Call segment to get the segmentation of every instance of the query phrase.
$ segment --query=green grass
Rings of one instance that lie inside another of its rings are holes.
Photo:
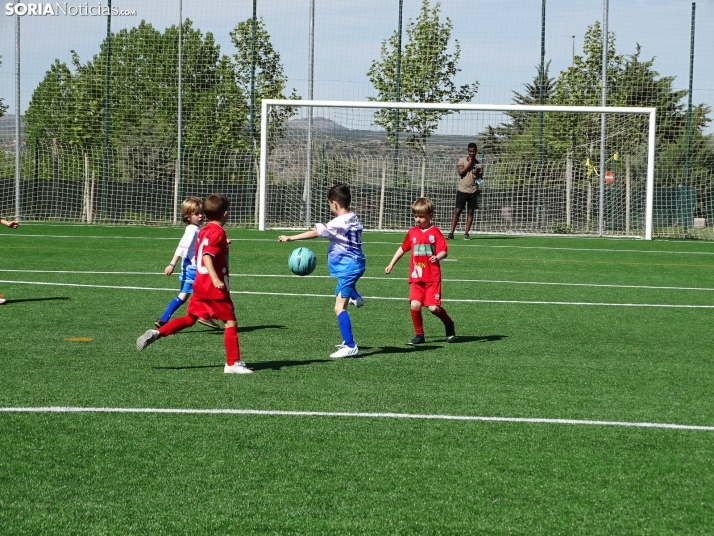
[[[403,235],[367,232],[363,237],[368,269],[359,286],[367,305],[350,313],[361,358],[332,360],[328,357],[339,338],[324,258],[326,241],[303,242],[319,255],[315,277],[290,277],[285,262],[294,245],[277,243],[277,233],[230,229],[232,279],[242,357],[257,372],[251,376],[224,375],[222,335],[197,326],[136,352],[134,345],[176,292],[177,280],[160,274],[173,252],[182,229],[24,224],[15,231],[0,228],[0,281],[9,303],[0,308],[0,407],[231,409],[566,419],[714,426],[714,360],[711,353],[712,309],[649,307],[653,305],[714,305],[714,290],[683,290],[714,288],[714,244],[701,241],[642,241],[549,237],[476,237],[471,242],[453,241],[443,266],[445,307],[457,324],[458,342],[445,344],[442,324],[425,311],[426,344],[415,348],[404,344],[413,336],[406,297],[408,260],[403,258],[389,277],[383,273]],[[714,431],[542,423],[283,415],[0,412],[0,534],[260,533],[374,534],[572,534],[711,534],[714,515]],[[92,342],[65,341],[83,336]]]

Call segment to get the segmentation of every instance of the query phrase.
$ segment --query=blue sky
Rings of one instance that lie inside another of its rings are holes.
[[[474,101],[481,103],[509,104],[514,92],[533,79],[540,59],[541,0],[478,0],[470,3],[453,0],[445,0],[441,2],[442,16],[450,18],[454,25],[453,38],[458,39],[462,48],[458,84],[480,81],[480,90]],[[397,28],[398,0],[316,0],[315,47],[315,99],[363,100],[374,92],[365,74],[374,59],[378,58],[381,44]],[[609,0],[609,28],[616,33],[618,53],[634,53],[636,43],[642,45],[642,58],[656,57],[655,68],[661,75],[676,76],[676,88],[688,88],[691,1],[682,0]],[[106,32],[106,17],[21,17],[22,80],[21,109],[25,111],[33,90],[55,58],[69,63],[72,48],[86,61],[96,52]],[[258,15],[264,18],[273,43],[282,56],[290,87],[295,87],[303,97],[307,91],[309,0],[258,0]],[[546,10],[546,59],[552,61],[551,76],[570,65],[574,41],[576,54],[580,53],[584,34],[589,24],[602,19],[603,4],[602,0],[548,0]],[[251,17],[252,1],[183,0],[183,16],[193,20],[196,28],[213,33],[223,52],[230,54],[233,50],[228,34],[237,22]],[[714,47],[714,1],[697,2],[694,101],[714,105],[714,65],[710,60]],[[114,0],[114,7],[137,10],[138,17],[116,17],[112,19],[112,29],[135,26],[144,18],[160,30],[179,21],[179,0]],[[15,113],[14,91],[15,17],[5,16],[4,11],[0,15],[0,95],[10,107],[8,113]],[[418,14],[421,2],[417,0],[404,0],[404,26]],[[85,2],[68,2],[69,6]]]

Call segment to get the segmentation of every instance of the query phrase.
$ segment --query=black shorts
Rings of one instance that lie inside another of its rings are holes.
[[[480,200],[480,192],[478,191],[471,193],[466,193],[461,191],[457,191],[455,206],[455,208],[462,209],[468,205],[468,210],[474,210],[479,208]]]

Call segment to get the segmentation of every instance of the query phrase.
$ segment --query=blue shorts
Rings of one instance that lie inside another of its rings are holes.
[[[335,296],[340,296],[344,298],[349,298],[356,289],[356,283],[363,274],[365,270],[351,274],[341,276],[337,278],[337,284],[335,290]]]
[[[188,265],[186,268],[182,270],[179,276],[180,289],[180,293],[192,294],[192,289],[196,274],[196,268],[192,265]]]

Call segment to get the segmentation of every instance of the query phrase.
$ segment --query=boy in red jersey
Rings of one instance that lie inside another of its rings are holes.
[[[186,315],[172,320],[157,330],[150,329],[137,339],[137,350],[142,350],[159,338],[171,335],[193,325],[200,319],[217,319],[225,322],[224,345],[226,352],[226,364],[223,372],[234,374],[249,374],[253,372],[240,359],[237,331],[237,324],[233,304],[229,294],[227,257],[228,241],[223,227],[228,219],[229,200],[224,195],[212,194],[205,199],[203,206],[205,215],[210,222],[199,231],[196,243],[196,275]]]
[[[441,305],[441,275],[439,261],[447,257],[447,246],[442,232],[431,221],[433,217],[434,209],[432,201],[426,198],[418,198],[411,207],[416,225],[409,230],[402,244],[398,249],[389,264],[385,269],[385,273],[389,274],[396,263],[407,251],[411,250],[409,283],[410,287],[409,297],[415,336],[409,343],[413,345],[425,343],[421,308],[425,306],[444,323],[446,334],[446,341],[451,342],[456,338],[454,323]]]

